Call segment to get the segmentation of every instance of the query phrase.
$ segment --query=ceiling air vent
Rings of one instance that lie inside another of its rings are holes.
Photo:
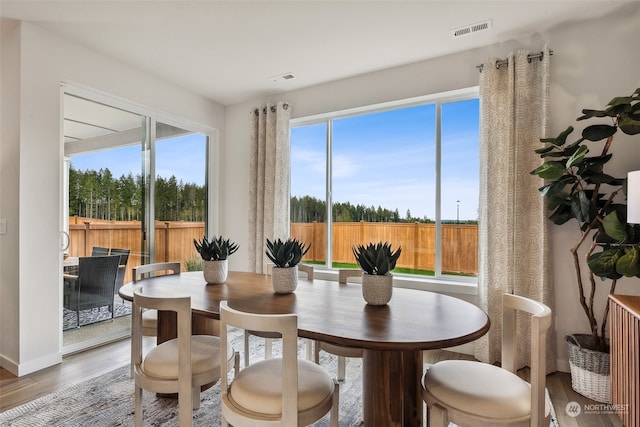
[[[296,77],[291,73],[285,73],[283,74],[270,77],[271,80],[276,83],[293,79]]]
[[[451,33],[453,38],[457,38],[479,32],[484,31],[490,30],[492,27],[492,20],[488,20],[452,30]]]

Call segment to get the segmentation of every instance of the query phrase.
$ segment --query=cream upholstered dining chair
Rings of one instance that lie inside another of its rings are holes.
[[[242,312],[229,307],[227,301],[221,301],[220,306],[220,334],[222,355],[227,349],[227,327],[231,326],[254,331],[276,333],[282,337],[283,346],[282,357],[260,361],[245,367],[229,383],[227,375],[223,375],[221,381],[221,390],[222,426],[232,425],[236,427],[281,426],[283,427],[310,425],[331,411],[331,427],[338,427],[339,388],[337,384],[323,368],[307,360],[297,358],[297,316],[293,314],[265,315]],[[221,357],[220,365],[224,371],[227,360]]]
[[[319,363],[320,357],[320,351],[324,351],[332,354],[338,356],[337,380],[344,380],[346,376],[346,358],[363,358],[363,349],[359,348],[352,348],[316,341],[314,348],[314,359],[316,363]],[[346,284],[349,278],[362,278],[362,271],[357,269],[340,269],[338,272],[339,284]]]
[[[149,275],[153,274],[153,276],[162,275],[179,274],[181,270],[181,264],[178,262],[162,262],[142,265],[132,268],[132,274],[133,282],[135,283],[145,278],[145,275]],[[157,336],[157,325],[158,321],[157,314],[157,310],[145,310],[143,313],[143,318],[142,331],[144,336]]]
[[[546,335],[551,323],[551,311],[546,305],[531,299],[510,294],[503,294],[503,302],[502,367],[474,361],[450,360],[436,363],[429,368],[423,378],[422,394],[428,408],[430,427],[446,427],[452,422],[461,426],[485,427],[503,425],[529,427],[548,427],[550,410],[545,400],[546,350]],[[530,384],[516,375],[516,352],[517,348],[516,331],[516,320],[519,313],[528,314],[531,328],[531,363]]]
[[[192,426],[192,410],[200,407],[200,390],[201,386],[217,382],[222,371],[226,373],[222,377],[226,377],[227,367],[238,367],[238,357],[230,346],[221,346],[220,338],[208,335],[192,335],[191,324],[191,297],[154,297],[144,295],[144,287],[134,290],[132,322],[133,375],[135,386],[135,426],[142,426],[142,397],[143,389],[159,393],[178,393],[179,417],[179,426],[184,427]],[[177,313],[177,338],[159,344],[143,356],[142,347],[143,334],[142,329],[144,309],[173,311]],[[221,355],[220,351],[224,351],[225,370],[221,371],[220,366]]]
[[[265,359],[271,359],[273,352],[273,340],[281,338],[279,335],[272,333],[262,333],[255,331],[249,331],[245,330],[244,335],[244,365],[245,367],[249,365],[250,354],[249,349],[249,340],[251,335],[257,336],[265,339]],[[312,281],[314,277],[314,267],[310,265],[298,264],[298,273],[304,273],[309,281]],[[307,347],[307,357],[310,361],[312,354],[313,346],[310,340]],[[267,274],[270,274],[271,268],[273,268],[273,264],[269,263],[266,268]]]

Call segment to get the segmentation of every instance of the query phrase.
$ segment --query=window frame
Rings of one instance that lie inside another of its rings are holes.
[[[441,131],[441,109],[444,104],[475,99],[479,99],[479,86],[465,88],[393,101],[380,103],[296,118],[290,120],[290,129],[324,123],[326,127],[326,203],[327,209],[326,216],[328,224],[326,234],[327,243],[332,241],[331,230],[333,201],[331,197],[332,193],[332,168],[331,159],[332,149],[331,145],[333,120],[428,104],[435,104],[436,112],[435,152],[436,160],[435,178],[436,186],[435,210],[437,215],[435,219],[436,225],[435,244],[438,249],[436,253],[435,276],[423,276],[394,273],[394,286],[467,294],[476,294],[478,277],[443,275],[441,269],[441,258],[442,254],[441,239]],[[326,252],[327,258],[327,264],[318,266],[317,274],[319,278],[332,278],[337,275],[336,270],[328,266],[332,259],[331,244],[327,244]]]

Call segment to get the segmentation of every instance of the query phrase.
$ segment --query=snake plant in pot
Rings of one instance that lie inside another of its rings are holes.
[[[395,267],[402,250],[400,246],[394,253],[391,246],[388,242],[378,242],[376,243],[370,243],[365,246],[361,245],[354,246],[352,250],[355,257],[356,261],[363,271],[362,287],[363,297],[368,304],[373,305],[385,305],[390,301],[392,294],[392,285],[393,281],[391,272]]]
[[[284,294],[291,293],[296,289],[298,281],[297,266],[310,248],[310,245],[306,245],[294,238],[290,238],[286,240],[278,239],[271,241],[266,238],[266,249],[265,253],[274,265],[271,272],[272,278],[272,285],[275,292]]]
[[[581,136],[568,141],[574,129],[571,125],[555,138],[541,139],[545,146],[535,151],[544,162],[531,173],[545,179],[545,185],[539,189],[551,213],[549,217],[554,223],[560,225],[575,220],[578,231],[575,244],[570,250],[572,257],[579,302],[588,320],[590,334],[573,334],[566,337],[568,345],[573,388],[580,393],[597,401],[608,402],[609,396],[609,346],[605,333],[609,307],[607,303],[603,313],[597,313],[594,307],[594,300],[598,289],[608,286],[608,294],[614,293],[618,279],[625,277],[640,277],[640,225],[629,225],[626,220],[626,207],[623,203],[626,185],[624,177],[615,177],[605,172],[605,166],[612,157],[612,149],[615,136],[621,132],[627,135],[640,135],[640,89],[636,89],[633,95],[613,98],[603,110],[584,109],[578,121],[595,119],[599,123],[589,125],[582,130]],[[589,386],[590,378],[597,383]],[[598,358],[594,362],[588,358]]]
[[[239,245],[229,239],[226,239],[221,236],[212,237],[209,241],[205,235],[200,241],[193,239],[194,246],[201,257],[203,261],[203,275],[208,284],[219,284],[225,282],[228,274],[228,257],[233,254],[239,249]]]

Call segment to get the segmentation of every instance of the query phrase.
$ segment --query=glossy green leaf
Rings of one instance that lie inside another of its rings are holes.
[[[611,212],[604,217],[602,222],[603,228],[606,234],[610,237],[618,242],[625,242],[627,237],[625,229],[625,224],[622,223],[615,212]]]
[[[582,111],[583,115],[577,118],[578,121],[587,119],[595,117],[605,117],[607,116],[605,112],[600,110],[583,109]]]
[[[571,201],[571,205],[572,211],[576,219],[581,222],[591,222],[591,213],[592,209],[591,202],[587,196],[584,191],[580,191],[575,194]]]
[[[566,167],[567,169],[578,164],[582,162],[589,150],[587,146],[583,145],[568,159],[566,163]]]
[[[617,127],[610,125],[599,124],[597,125],[592,125],[585,128],[582,133],[582,136],[586,139],[590,141],[599,141],[607,138],[613,135],[617,131]]]
[[[617,272],[616,267],[618,261],[621,255],[621,250],[610,248],[597,253],[592,254],[588,259],[587,262],[589,269],[597,276],[602,278],[617,279],[623,276]]]
[[[533,171],[530,173],[538,176],[544,179],[549,179],[553,180],[561,178],[565,174],[566,170],[563,164],[559,162],[549,161],[544,163]]]
[[[625,116],[620,119],[618,123],[620,130],[624,133],[628,135],[633,135],[640,134],[640,120],[633,120],[630,116]]]
[[[616,264],[616,271],[621,274],[627,277],[640,276],[640,249],[637,247],[632,247],[626,251],[626,253],[619,258]]]

